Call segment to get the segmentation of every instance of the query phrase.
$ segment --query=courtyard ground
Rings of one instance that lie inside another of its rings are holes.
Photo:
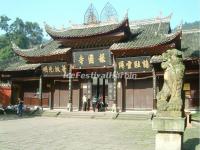
[[[45,117],[34,117],[32,118],[26,118],[0,119],[0,150],[154,150],[154,144],[155,132],[151,128],[151,120],[122,120],[100,119],[87,119],[67,118]],[[200,146],[199,141],[200,134],[199,125],[193,125],[193,127],[186,130],[184,138],[184,150],[200,150]]]

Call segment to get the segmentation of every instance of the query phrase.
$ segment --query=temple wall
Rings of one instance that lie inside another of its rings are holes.
[[[21,87],[23,92],[23,96],[24,104],[28,106],[40,106],[41,104],[41,102],[39,98],[39,85],[38,81],[25,81],[27,82],[23,82],[22,87]],[[43,84],[44,89],[43,87],[42,100],[42,106],[45,107],[49,107],[49,99],[50,95],[48,91],[44,85]]]
[[[131,79],[126,81],[125,90],[126,88],[124,95],[125,93],[124,105],[124,109],[125,111],[138,110],[152,110],[153,108],[153,92],[152,79],[148,79],[134,80]]]
[[[186,76],[184,83],[183,88],[185,99],[185,109],[198,110],[199,108],[199,99],[200,101],[199,92],[200,94],[199,85],[199,80],[198,76],[194,77],[190,78],[192,77]]]
[[[4,107],[8,106],[10,104],[11,94],[11,87],[6,85],[0,85],[0,105],[2,105]]]

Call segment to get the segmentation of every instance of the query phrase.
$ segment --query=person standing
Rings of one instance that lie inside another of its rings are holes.
[[[94,113],[95,111],[97,104],[98,99],[97,96],[94,96],[92,100],[92,105]]]
[[[98,108],[98,112],[101,111],[103,111],[103,107],[104,105],[103,100],[103,96],[102,94],[99,98],[97,108]]]
[[[87,102],[87,111],[90,111],[90,101],[91,101],[88,97]]]
[[[22,116],[23,110],[23,102],[19,97],[18,102],[19,100],[18,107],[18,115],[21,116]]]
[[[85,93],[82,98],[83,106],[83,111],[86,111],[87,105],[87,98]]]

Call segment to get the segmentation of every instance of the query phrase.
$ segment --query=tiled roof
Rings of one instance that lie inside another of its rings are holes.
[[[69,48],[64,48],[61,44],[56,41],[52,41],[43,46],[37,47],[30,49],[23,50],[21,49],[13,43],[13,50],[19,55],[23,57],[36,57],[53,56],[59,54],[65,54],[71,49]]]
[[[117,43],[113,44],[110,48],[110,50],[129,49],[134,49],[148,47],[152,47],[157,45],[164,44],[168,42],[174,38],[179,34],[178,32],[170,34],[171,33],[170,22],[169,23],[170,17],[166,17],[164,18],[156,19],[152,19],[140,21],[133,21],[129,24],[131,31],[132,32],[136,30],[140,31],[140,35],[139,33],[138,36],[132,38],[125,42],[121,43]]]
[[[26,60],[22,60],[24,59],[19,56],[15,55],[10,58],[5,59],[1,60],[0,61],[0,71],[2,71],[6,68],[12,64],[19,63],[17,62],[22,62],[23,61],[24,62]]]
[[[90,37],[98,35],[107,34],[111,33],[115,31],[121,30],[124,26],[128,26],[128,19],[125,19],[124,21],[120,23],[108,24],[94,24],[93,26],[89,25],[90,26],[86,25],[78,28],[64,29],[61,30],[55,29],[46,24],[45,27],[46,31],[51,37],[56,38],[77,38],[86,37]]]
[[[198,57],[199,59],[200,53],[200,29],[195,29],[191,30],[183,30],[181,45],[182,51],[184,52],[184,56],[185,58],[192,57]]]
[[[11,86],[11,84],[9,83],[0,83],[0,88],[5,88],[3,87],[7,88],[5,87],[10,88]]]
[[[19,62],[11,64],[6,68],[5,67],[4,71],[21,71],[30,70],[34,70],[41,66],[41,64],[27,64],[26,61],[19,61]]]

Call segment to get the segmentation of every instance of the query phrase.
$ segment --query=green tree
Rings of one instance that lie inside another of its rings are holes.
[[[34,45],[41,44],[41,43],[43,39],[43,35],[42,30],[39,26],[38,23],[26,22],[25,25],[26,35],[29,41],[29,45],[33,46]]]
[[[0,36],[0,64],[7,62],[15,61],[20,58],[16,56],[15,55],[12,49],[11,42],[11,41],[18,45],[21,48],[26,49],[42,43],[43,39],[43,32],[38,23],[32,22],[28,22],[30,21],[25,22],[21,19],[20,18],[16,18],[12,23],[10,18],[6,16],[0,16],[0,30],[4,31],[6,33],[1,35]]]
[[[7,33],[9,29],[9,24],[8,23],[11,19],[6,16],[0,16],[0,29],[6,32]]]

